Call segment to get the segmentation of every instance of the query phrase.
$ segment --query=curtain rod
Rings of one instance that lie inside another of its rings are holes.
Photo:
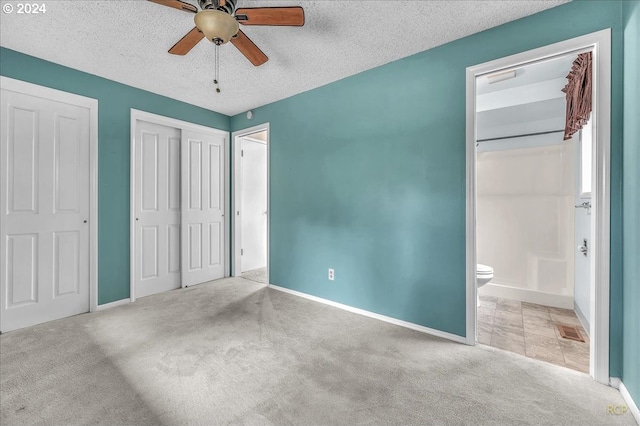
[[[547,134],[558,133],[564,132],[564,130],[553,130],[555,131],[550,131],[533,133],[517,135],[501,137],[491,138],[476,140],[477,143],[482,142],[484,142],[500,140],[516,138],[531,136],[543,135]]]

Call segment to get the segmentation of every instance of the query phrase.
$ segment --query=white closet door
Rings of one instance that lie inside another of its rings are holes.
[[[136,202],[135,211],[136,217],[135,228],[136,232],[135,259],[135,296],[141,297],[178,288],[180,287],[180,155],[181,133],[179,129],[138,120],[135,143]]]
[[[267,151],[266,143],[247,139],[242,139],[241,163],[242,213],[239,217],[241,221],[242,256],[241,263],[242,272],[265,267],[267,260]]]
[[[0,310],[2,331],[8,331],[89,311],[89,170],[90,120],[89,109],[40,97],[1,90],[1,151],[0,216],[1,220],[0,267]]]
[[[182,131],[182,238],[182,286],[189,286],[224,277],[224,196],[225,192],[224,183],[224,152],[225,138],[222,136]]]

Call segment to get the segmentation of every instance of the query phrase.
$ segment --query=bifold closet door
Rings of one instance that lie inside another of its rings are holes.
[[[141,297],[178,288],[180,288],[180,231],[181,227],[180,184],[180,155],[181,133],[179,129],[138,120],[136,129],[135,148],[135,180],[136,184],[135,205],[135,297]]]
[[[38,97],[3,89],[1,93],[1,129],[0,234],[0,308],[2,331],[8,331],[89,311],[89,234],[90,112],[87,108],[38,96]]]
[[[181,239],[182,267],[182,286],[188,286],[224,277],[224,208],[225,137],[183,130],[182,135],[182,233]]]

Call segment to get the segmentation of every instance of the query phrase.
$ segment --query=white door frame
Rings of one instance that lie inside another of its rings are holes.
[[[232,239],[233,243],[233,261],[232,276],[240,276],[242,272],[241,267],[241,224],[238,218],[240,214],[241,206],[241,149],[240,138],[244,137],[251,134],[263,131],[267,131],[267,141],[266,145],[267,151],[267,268],[267,276],[269,283],[270,235],[270,147],[271,143],[270,138],[270,123],[269,122],[237,131],[232,133],[233,149],[234,154],[232,187],[233,197],[232,203],[233,231]]]
[[[593,100],[594,110],[592,114],[594,133],[592,188],[593,202],[591,226],[592,238],[591,287],[590,326],[590,374],[597,382],[610,385],[609,368],[609,307],[610,271],[610,159],[611,63],[611,29],[600,31],[467,68],[466,73],[466,256],[466,344],[473,345],[477,344],[476,279],[477,251],[476,246],[476,98],[476,77],[507,69],[519,67],[523,64],[547,60],[573,52],[583,52],[589,50],[593,52]]]
[[[62,91],[3,76],[0,76],[0,87],[6,90],[69,104],[89,109],[90,125],[89,134],[90,138],[89,145],[89,265],[89,312],[95,312],[98,307],[98,197],[97,185],[98,181],[98,100],[91,98]]]
[[[143,121],[175,128],[182,130],[188,130],[202,133],[218,135],[224,137],[225,163],[229,164],[229,132],[218,129],[208,127],[185,121],[143,111],[131,108],[130,141],[130,240],[130,299],[132,303],[136,300],[135,289],[135,249],[136,245],[135,218],[135,207],[136,195],[135,191],[136,185],[135,175],[136,157],[135,152],[137,121]],[[229,192],[227,187],[229,180],[229,172],[225,171],[223,184],[225,204],[224,237],[224,249],[225,255],[224,276],[229,277],[229,220],[227,219],[229,210]]]

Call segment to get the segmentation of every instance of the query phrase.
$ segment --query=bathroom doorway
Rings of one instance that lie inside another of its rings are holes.
[[[234,230],[233,235],[233,252],[234,256],[232,276],[240,276],[247,279],[265,284],[269,284],[268,265],[269,217],[268,213],[269,199],[269,172],[268,168],[269,146],[269,124],[265,124],[233,133],[234,154],[233,205]]]
[[[586,373],[603,383],[609,383],[608,361],[609,253],[609,166],[610,32],[606,30],[466,69],[467,71],[467,343],[488,345]],[[570,139],[564,141],[566,96],[561,90],[567,83],[566,77],[579,54],[591,54],[593,62],[593,109],[587,124]]]

